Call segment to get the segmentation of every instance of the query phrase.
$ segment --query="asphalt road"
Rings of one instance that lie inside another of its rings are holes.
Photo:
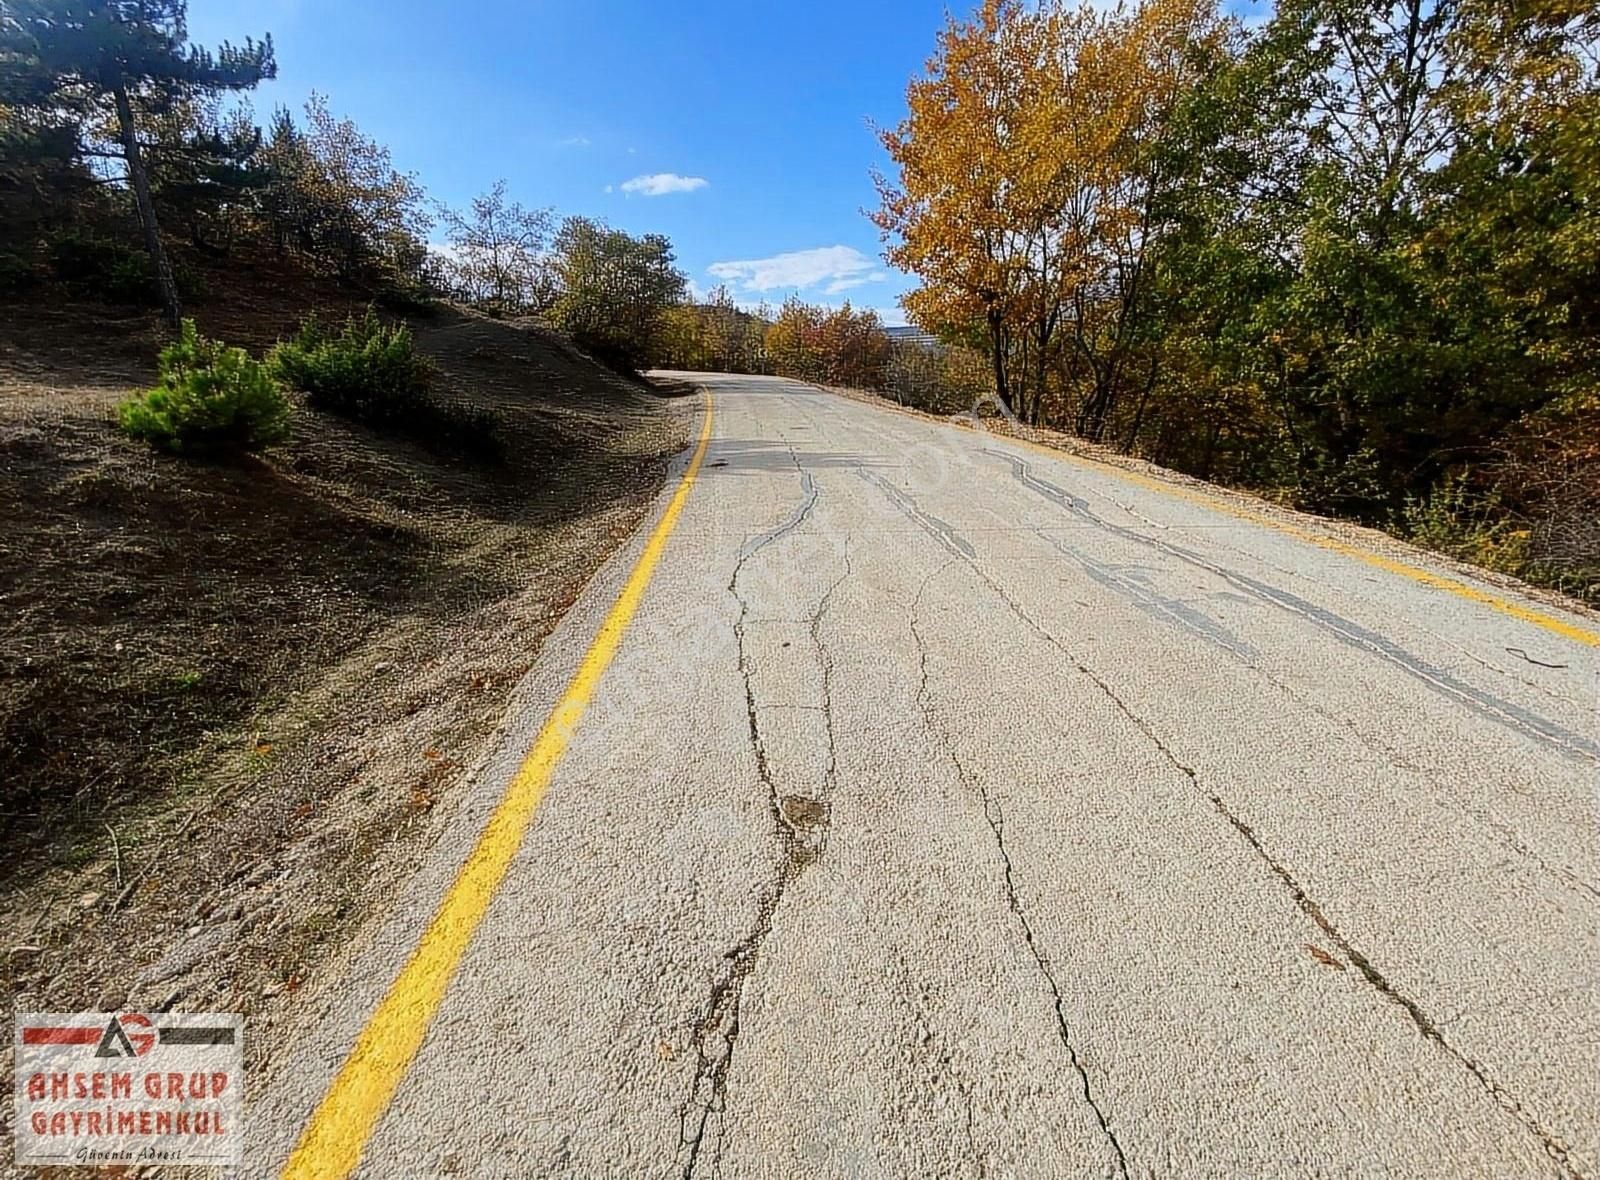
[[[710,446],[632,619],[438,1002],[393,1000],[390,1014],[426,1034],[395,1089],[330,1123],[367,1176],[1600,1176],[1600,854],[1596,841],[1598,622],[1474,581],[1418,555],[1363,558],[1369,543],[1318,525],[1209,506],[1210,494],[1113,471],[775,379],[704,377],[716,404]],[[524,683],[504,737],[417,871],[412,903],[352,952],[354,965],[257,1090],[247,1171],[276,1175],[408,957],[646,546],[642,532],[587,589]],[[300,1155],[297,1175],[341,1170]]]

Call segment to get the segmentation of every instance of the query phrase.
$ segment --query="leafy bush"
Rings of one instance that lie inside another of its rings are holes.
[[[132,437],[143,439],[160,449],[185,454],[221,454],[257,450],[287,436],[291,406],[264,364],[249,357],[243,350],[199,336],[193,320],[183,321],[180,338],[160,352],[158,385],[120,406],[121,428]]]
[[[1565,593],[1593,604],[1600,604],[1600,548],[1594,541],[1600,534],[1586,509],[1578,519],[1563,513],[1563,505],[1546,502],[1531,515],[1506,506],[1506,485],[1498,482],[1485,491],[1475,491],[1464,478],[1451,478],[1441,483],[1427,500],[1409,499],[1403,514],[1401,531],[1412,542],[1470,563]],[[1526,494],[1527,482],[1518,490]]]
[[[154,292],[154,281],[147,257],[139,255],[130,255],[116,259],[101,285],[101,291],[109,301],[132,304],[152,304],[157,302]]]
[[[342,327],[333,331],[314,316],[307,318],[294,337],[275,346],[267,360],[280,382],[305,392],[312,407],[378,428],[413,436],[430,446],[486,459],[499,457],[502,449],[495,435],[496,419],[489,413],[440,404],[431,391],[435,370],[416,350],[412,334],[406,326],[386,324],[370,307],[363,317],[348,319]]]
[[[23,293],[36,284],[38,278],[27,258],[12,253],[2,253],[0,257],[0,295],[10,295]]]
[[[596,360],[620,372],[632,373],[655,362],[662,347],[666,313],[684,300],[686,292],[686,277],[677,269],[669,240],[653,233],[635,237],[587,218],[569,217],[555,236],[552,254],[553,277],[561,290],[548,311],[551,323]]]
[[[78,233],[68,233],[51,240],[48,251],[51,268],[56,278],[82,294],[97,296],[111,302],[138,305],[155,305],[158,301],[149,256],[143,251],[115,241]],[[173,261],[174,280],[181,295],[191,297],[202,293],[202,285],[192,271]]]
[[[145,254],[117,242],[80,234],[67,234],[53,240],[49,247],[50,264],[56,277],[76,290],[115,302],[150,305],[156,298],[149,262]]]
[[[1404,510],[1404,535],[1419,545],[1492,570],[1520,576],[1529,564],[1528,542],[1529,530],[1504,510],[1496,494],[1475,492],[1464,479],[1449,479],[1440,484],[1426,500],[1409,499]]]
[[[64,282],[77,283],[103,278],[119,260],[132,256],[132,251],[121,245],[102,239],[78,233],[65,233],[51,240],[48,246],[49,261],[56,277]]]

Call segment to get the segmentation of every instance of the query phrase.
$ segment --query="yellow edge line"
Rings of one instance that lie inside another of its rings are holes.
[[[1326,550],[1357,559],[1363,563],[1487,607],[1590,647],[1600,647],[1600,632],[1593,631],[1544,612],[1517,603],[1471,585],[1247,509],[1236,507],[1219,499],[1121,467],[1014,436],[990,434],[991,438],[1016,444],[1063,461],[1095,468],[1123,481],[1178,498],[1245,521],[1262,525]]]
[[[298,1180],[335,1180],[350,1174],[409,1068],[469,944],[522,841],[550,779],[634,615],[697,476],[711,436],[713,405],[710,391],[705,391],[704,421],[698,445],[673,496],[560,701],[556,704],[417,946],[357,1038],[351,1052],[305,1128],[281,1175]]]

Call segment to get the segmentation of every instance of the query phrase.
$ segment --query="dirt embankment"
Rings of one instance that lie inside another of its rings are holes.
[[[300,407],[292,440],[257,461],[209,466],[160,456],[118,435],[110,413],[129,390],[152,380],[157,334],[150,317],[82,307],[54,309],[0,308],[0,785],[0,973],[19,1010],[150,1008],[238,1011],[264,1017],[288,1002],[322,956],[396,887],[435,807],[470,765],[544,636],[600,561],[641,519],[693,424],[695,406],[608,373],[540,329],[447,308],[413,321],[421,348],[440,365],[442,396],[495,412],[507,453],[503,464],[477,467]],[[333,290],[197,307],[201,331],[258,348],[287,331],[310,303],[338,314],[351,303]]]

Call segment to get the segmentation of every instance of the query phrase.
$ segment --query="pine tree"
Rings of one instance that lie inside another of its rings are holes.
[[[271,35],[258,42],[247,38],[242,48],[224,42],[215,52],[189,44],[186,27],[186,0],[12,0],[6,20],[0,22],[0,66],[6,75],[4,90],[16,103],[44,112],[91,115],[109,103],[114,111],[120,148],[167,320],[176,327],[182,314],[172,270],[161,237],[134,107],[148,114],[160,114],[180,101],[251,87],[276,73]]]

